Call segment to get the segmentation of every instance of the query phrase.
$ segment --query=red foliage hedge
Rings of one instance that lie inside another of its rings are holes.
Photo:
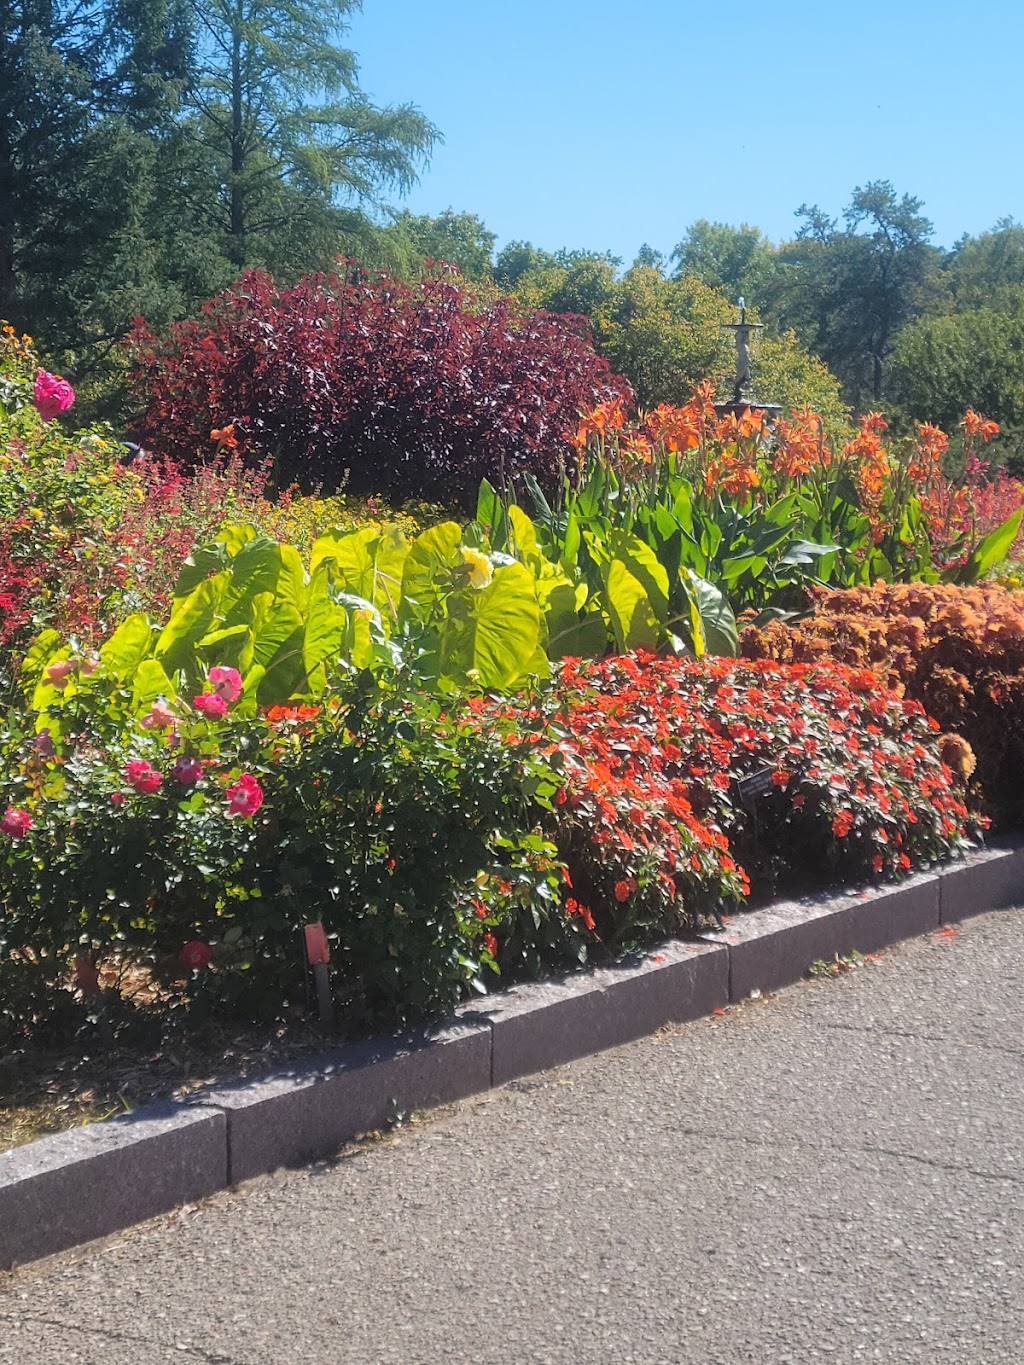
[[[969,744],[977,759],[976,774],[986,809],[1000,827],[1019,825],[1024,821],[1024,791],[1020,782],[1024,766],[1024,599],[1021,594],[996,586],[964,588],[947,585],[892,585],[878,583],[872,588],[821,592],[812,615],[800,622],[745,628],[740,646],[745,657],[792,663],[817,663],[827,659],[871,670],[880,681],[922,704],[942,729],[959,735]]]
[[[132,340],[135,389],[145,405],[134,434],[146,447],[189,464],[204,459],[213,449],[211,430],[252,458],[274,457],[279,485],[338,487],[346,477],[353,493],[444,499],[474,497],[481,477],[513,480],[527,470],[545,485],[554,479],[581,410],[629,391],[591,347],[583,320],[519,311],[507,300],[485,306],[453,278],[430,278],[415,283],[326,275],[308,276],[291,288],[279,288],[267,274],[251,272],[204,307],[200,318],[174,325],[165,340],[157,339],[139,319]]]

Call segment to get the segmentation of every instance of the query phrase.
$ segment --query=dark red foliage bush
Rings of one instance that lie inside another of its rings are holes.
[[[274,458],[278,483],[335,488],[346,479],[350,491],[449,501],[474,497],[481,477],[515,482],[526,471],[548,486],[558,475],[568,432],[575,431],[581,411],[629,389],[594,351],[581,320],[520,311],[508,299],[486,305],[453,278],[431,278],[409,284],[390,279],[317,275],[280,289],[267,274],[252,272],[204,307],[200,318],[175,325],[164,340],[156,338],[140,319],[133,335],[134,385],[145,406],[135,434],[145,447],[190,464],[212,452],[212,430],[252,459]]]

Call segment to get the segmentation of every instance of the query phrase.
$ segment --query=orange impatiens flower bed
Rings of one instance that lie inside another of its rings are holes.
[[[944,760],[935,724],[917,704],[882,686],[874,671],[828,663],[809,666],[705,658],[698,661],[635,654],[587,663],[567,659],[549,697],[524,711],[480,700],[477,710],[499,711],[534,732],[563,774],[550,829],[568,869],[573,902],[592,911],[600,937],[609,945],[693,926],[727,900],[741,901],[754,892],[902,874],[958,849],[972,825],[958,776]]]

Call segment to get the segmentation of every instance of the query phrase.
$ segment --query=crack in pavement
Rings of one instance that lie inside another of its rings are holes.
[[[28,1314],[16,1314],[1,1312],[0,1322],[19,1325],[23,1324],[43,1325],[103,1338],[128,1345],[137,1345],[150,1348],[155,1344],[160,1344],[168,1350],[178,1352],[184,1357],[190,1355],[211,1365],[247,1365],[244,1361],[221,1352],[210,1352],[201,1347],[183,1343],[156,1343],[151,1339],[106,1328],[99,1328]]]
[[[997,1044],[987,1045],[960,1035],[934,1035],[886,1027],[882,1028],[850,1024],[824,1022],[819,1027],[835,1031],[863,1034],[882,1038],[887,1037],[902,1038],[932,1043],[941,1043],[961,1045],[978,1049],[986,1053],[1005,1055],[1019,1061],[1024,1059],[1024,1050]]]
[[[725,1145],[731,1141],[765,1149],[777,1149],[781,1146],[797,1152],[806,1151],[835,1154],[841,1156],[865,1155],[890,1157],[899,1160],[910,1161],[950,1173],[961,1174],[992,1182],[1004,1181],[1013,1184],[1024,1185],[1024,1176],[1013,1173],[984,1171],[959,1163],[945,1161],[878,1145],[850,1145],[828,1144],[818,1145],[808,1142],[798,1142],[775,1136],[762,1138],[731,1132],[727,1134],[691,1128],[678,1128],[673,1130],[682,1135]]]

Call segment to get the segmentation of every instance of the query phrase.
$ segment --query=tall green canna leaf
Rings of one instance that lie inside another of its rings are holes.
[[[1024,507],[1020,507],[982,540],[964,564],[943,574],[944,581],[962,584],[972,584],[1001,563],[1006,557],[1019,531],[1024,513]]]

